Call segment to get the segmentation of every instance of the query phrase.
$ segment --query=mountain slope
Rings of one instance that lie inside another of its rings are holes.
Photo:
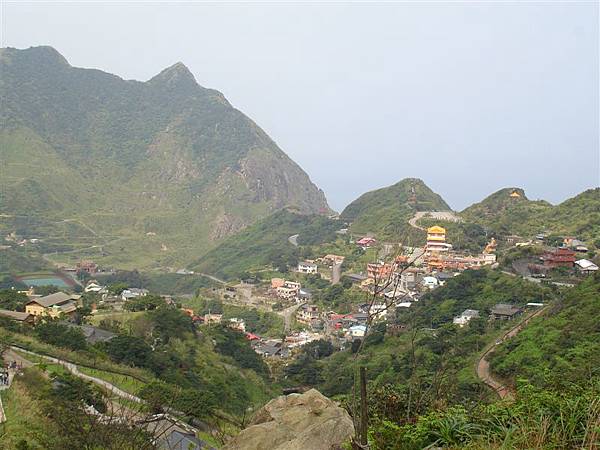
[[[584,240],[592,240],[600,238],[600,188],[586,190],[582,193],[555,206],[545,201],[532,201],[527,198],[524,191],[519,188],[506,188],[498,191],[482,201],[467,208],[459,214],[467,221],[483,225],[500,234],[509,234],[514,233],[528,236],[541,231],[562,235],[573,234]]]
[[[67,218],[81,222],[93,234],[80,241],[75,235],[68,243],[71,253],[62,256],[72,260],[88,257],[123,266],[177,264],[191,260],[211,247],[220,239],[283,207],[292,206],[303,213],[321,213],[330,211],[323,194],[300,168],[252,121],[230,105],[220,92],[200,87],[184,64],[177,63],[146,82],[128,81],[98,70],[74,68],[51,47],[36,47],[25,50],[2,49],[0,55],[0,94],[3,106],[0,112],[0,161],[5,169],[0,186],[2,190],[1,211],[9,216],[6,231],[18,228],[22,233],[52,239],[57,238],[56,223]]]
[[[515,383],[518,378],[525,379],[535,386],[558,389],[562,389],[572,384],[586,385],[592,379],[600,377],[600,329],[597,324],[600,313],[600,273],[589,277],[575,288],[569,290],[557,304],[553,305],[546,317],[536,319],[514,338],[503,345],[493,353],[491,363],[493,370],[505,379]]]
[[[290,236],[298,234],[297,242],[301,245],[311,245],[334,240],[336,236],[335,232],[340,226],[339,222],[320,215],[304,215],[288,210],[281,210],[226,239],[200,259],[194,268],[200,271],[209,273],[226,278],[242,277],[244,272],[254,269],[261,269],[267,265],[295,265],[300,258],[300,248],[292,245],[288,240]]]
[[[341,214],[342,219],[352,223],[351,230],[358,233],[372,232],[381,238],[395,238],[402,237],[408,233],[413,233],[413,229],[408,225],[408,221],[416,211],[432,211],[451,210],[441,196],[435,193],[420,179],[407,178],[391,186],[365,193],[348,205]]]

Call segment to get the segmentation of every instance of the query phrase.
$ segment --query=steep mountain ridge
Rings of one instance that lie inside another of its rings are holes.
[[[163,265],[185,263],[212,247],[215,241],[233,233],[278,209],[291,206],[303,213],[325,213],[330,211],[324,196],[303,171],[251,120],[230,105],[221,93],[198,85],[192,73],[181,63],[176,63],[146,82],[128,81],[98,70],[74,68],[52,47],[34,47],[26,50],[2,49],[0,55],[0,95],[3,100],[0,122],[1,163],[5,169],[1,183],[3,195],[0,209],[9,217],[2,231],[15,231],[47,239],[51,245],[57,237],[56,223],[67,219],[83,222],[85,226],[71,237],[69,260],[92,257],[114,265],[135,266]],[[83,250],[95,245],[102,251]],[[84,229],[94,230],[91,237]]]

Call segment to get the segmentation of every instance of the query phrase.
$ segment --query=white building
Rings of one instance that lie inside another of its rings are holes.
[[[585,272],[594,272],[599,270],[598,266],[591,261],[586,259],[582,259],[575,261],[575,264],[580,271]]]
[[[122,291],[121,296],[121,298],[124,302],[133,298],[143,297],[147,295],[149,291],[145,289],[133,288],[129,288],[131,289],[126,289]]]
[[[95,280],[91,280],[86,286],[84,290],[86,292],[88,292],[99,293],[105,289],[105,287],[98,284]]]
[[[229,327],[231,328],[242,332],[246,332],[246,328],[245,321],[242,319],[234,318],[230,318],[229,321]]]
[[[362,325],[357,325],[350,327],[348,331],[348,335],[354,338],[360,337],[364,337],[366,332],[366,326]]]
[[[318,265],[312,262],[305,261],[299,263],[297,269],[298,272],[306,274],[314,274],[318,273]]]
[[[295,299],[299,296],[301,285],[300,283],[289,281],[285,281],[283,285],[276,288],[276,292],[279,297],[286,300]]]
[[[472,319],[475,318],[480,318],[479,313],[477,310],[467,309],[459,316],[453,319],[453,323],[457,325],[462,328],[463,327]]]
[[[425,288],[426,287],[430,289],[433,289],[439,285],[439,281],[437,278],[430,276],[425,276],[427,277],[423,277],[422,284]]]
[[[387,315],[388,307],[385,303],[375,303],[370,306],[369,312],[371,316],[378,320],[380,319],[384,319]]]

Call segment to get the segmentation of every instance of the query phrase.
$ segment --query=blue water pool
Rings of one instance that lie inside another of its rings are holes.
[[[26,277],[22,278],[21,282],[28,286],[38,286],[53,285],[59,287],[67,288],[69,286],[65,281],[57,277],[53,277]]]

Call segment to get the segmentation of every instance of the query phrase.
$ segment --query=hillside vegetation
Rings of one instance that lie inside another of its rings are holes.
[[[529,200],[522,189],[516,188],[505,188],[491,195],[482,201],[467,208],[460,213],[465,220],[482,225],[501,235],[516,234],[527,236],[542,232],[563,235],[572,235],[587,241],[592,241],[600,238],[600,188],[590,189],[555,206],[543,200],[533,201]],[[510,197],[511,192],[517,192],[520,197]]]
[[[600,273],[589,277],[574,289],[569,291],[554,305],[546,317],[536,319],[515,338],[502,345],[493,355],[491,362],[492,369],[502,377],[516,384],[517,379],[525,380],[535,386],[559,390],[575,384],[580,384],[588,380],[600,378],[600,328],[598,324],[600,313]]]
[[[52,258],[68,261],[90,258],[121,267],[164,266],[184,263],[213,247],[218,241],[281,208],[291,206],[303,213],[329,212],[325,197],[302,170],[252,121],[230,105],[220,92],[200,87],[184,64],[177,63],[146,82],[128,81],[102,71],[72,67],[57,51],[49,47],[34,47],[26,50],[2,49],[0,55],[0,94],[3,106],[0,112],[0,163],[4,169],[0,187],[3,193],[0,208],[4,215],[0,233],[15,231],[22,236],[43,238],[49,253],[60,252]]]
[[[412,217],[416,211],[445,211],[451,209],[441,196],[433,192],[422,180],[409,178],[401,181],[391,186],[365,193],[348,205],[341,213],[341,220],[351,222],[351,231],[358,233],[374,233],[381,239],[396,239],[404,237],[415,240],[424,240],[424,237],[408,224],[408,220]]]
[[[225,240],[199,260],[194,269],[226,278],[233,278],[243,276],[247,272],[261,269],[272,264],[277,269],[295,265],[301,257],[302,250],[301,246],[318,244],[335,240],[336,236],[335,232],[340,226],[339,222],[320,215],[305,215],[289,210],[281,210]],[[288,238],[297,234],[298,248],[289,242]]]
[[[433,447],[476,449],[567,449],[578,448],[595,449],[600,447],[600,390],[598,318],[600,314],[600,275],[591,276],[575,288],[557,296],[558,300],[544,316],[535,319],[516,336],[500,346],[493,354],[492,368],[516,387],[515,401],[465,402],[438,405],[412,419],[394,416],[398,403],[402,404],[403,398],[398,396],[398,391],[379,389],[374,397],[373,414],[374,419],[371,425],[371,441],[374,449],[419,449]]]

